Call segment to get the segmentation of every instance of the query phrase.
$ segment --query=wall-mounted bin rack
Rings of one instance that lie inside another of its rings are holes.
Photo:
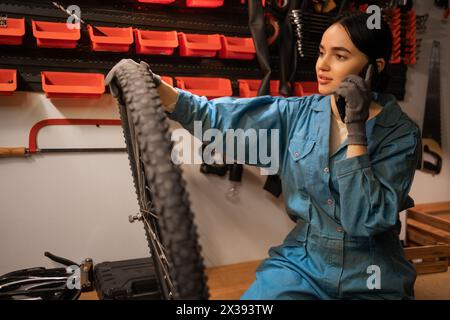
[[[224,0],[186,0],[186,6],[188,7],[192,7],[211,8],[215,8],[223,6],[224,2]]]
[[[0,95],[12,95],[17,88],[17,72],[16,70],[4,69],[0,69]]]
[[[76,28],[70,29],[66,22],[53,22],[37,21],[33,20],[32,23],[33,34],[37,41],[38,47],[51,48],[76,48],[77,42],[80,38],[80,29]]]
[[[318,83],[316,82],[310,81],[307,81],[303,82],[296,82],[294,85],[294,95],[299,96],[306,96],[314,94],[319,94],[318,87]]]
[[[104,78],[104,74],[88,73],[58,72],[43,71],[41,74],[43,90],[49,98],[99,98],[105,91]]]
[[[6,18],[6,27],[0,27],[0,45],[21,45],[23,40],[23,36],[25,35],[25,19],[23,18],[16,19],[12,18]]]
[[[180,56],[203,57],[216,57],[217,53],[221,48],[220,34],[207,35],[199,34],[186,34],[181,32],[178,33],[180,49]]]
[[[168,84],[172,86],[174,85],[173,80],[173,78],[168,76],[161,76],[161,79],[164,81]]]
[[[255,97],[256,97],[261,83],[261,80],[255,79],[238,79],[239,89],[239,96],[244,98]],[[270,83],[270,95],[274,96],[278,96],[279,94],[279,81],[277,80],[271,80]]]
[[[230,79],[222,78],[196,77],[176,77],[177,85],[178,88],[188,91],[194,94],[207,97],[211,99],[224,96],[232,96],[232,88]]]
[[[223,59],[234,59],[249,60],[253,60],[255,57],[256,50],[254,46],[253,39],[251,38],[228,37],[221,35],[221,48],[219,52],[219,57]]]
[[[136,40],[136,53],[140,54],[159,55],[172,55],[179,44],[178,41],[178,36],[176,31],[154,31],[134,29]]]
[[[176,1],[174,0],[137,0],[137,2],[141,3],[158,4],[170,4]]]
[[[87,27],[93,50],[96,51],[124,52],[128,52],[131,44],[134,42],[133,33],[133,29],[130,27],[126,28],[100,27],[88,25]]]

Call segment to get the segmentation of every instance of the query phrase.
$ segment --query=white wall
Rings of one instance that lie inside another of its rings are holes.
[[[54,266],[42,255],[45,250],[77,261],[91,256],[96,263],[108,260],[118,260],[148,256],[143,228],[138,224],[129,224],[127,216],[138,211],[126,155],[120,154],[81,154],[37,155],[27,159],[0,159],[0,274],[21,268],[35,266]],[[200,239],[207,267],[264,258],[270,245],[279,244],[292,225],[285,212],[282,199],[277,199],[262,189],[265,180],[256,168],[245,167],[240,203],[232,203],[223,196],[230,184],[225,177],[205,176],[199,172],[199,165],[184,165],[183,169],[200,233]],[[434,177],[417,171],[411,194],[417,203],[450,200],[449,135],[448,125],[450,121],[448,80],[449,76],[449,25],[440,25],[439,18],[441,11],[430,7],[431,16],[426,37],[422,42],[422,52],[417,65],[409,68],[408,75],[407,99],[401,103],[403,110],[421,125],[426,91],[430,46],[433,39],[441,39],[442,111],[444,162],[442,173]],[[13,97],[0,97],[0,146],[26,146],[29,130],[34,123],[46,118],[118,118],[115,103],[108,94],[98,100],[61,101],[54,103],[41,94],[17,92]],[[39,136],[40,147],[113,146],[124,146],[120,127],[78,127],[44,128]]]
[[[137,213],[137,205],[126,154],[98,154],[43,154],[24,159],[0,159],[0,273],[32,266],[52,266],[43,255],[45,250],[78,261],[90,256],[97,262],[149,256],[141,223],[129,224],[127,215]],[[230,185],[226,177],[205,176],[199,172],[199,165],[183,165],[184,171],[196,215],[204,257],[207,265],[218,265],[262,258],[271,244],[280,242],[292,224],[284,212],[282,201],[262,190],[264,179],[256,168],[246,168],[240,203],[232,203],[226,199],[225,194]],[[108,94],[99,100],[47,100],[43,94],[18,92],[13,97],[0,97],[0,146],[28,146],[28,130],[38,121],[48,118],[88,118],[119,119],[115,102]],[[124,145],[120,127],[61,126],[43,128],[38,137],[38,147],[120,147]],[[180,127],[172,122],[172,127]]]

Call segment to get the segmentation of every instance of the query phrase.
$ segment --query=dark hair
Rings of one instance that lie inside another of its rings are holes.
[[[355,12],[353,13],[346,13],[338,17],[334,22],[342,25],[346,30],[352,42],[360,51],[366,55],[369,61],[373,66],[372,90],[380,92],[385,90],[389,79],[387,69],[392,53],[392,38],[391,29],[384,19],[381,18],[380,28],[368,29],[367,22],[371,15],[364,12]],[[376,61],[379,57],[385,59],[385,68],[380,72],[378,72]],[[360,75],[364,77],[368,64],[362,71]]]

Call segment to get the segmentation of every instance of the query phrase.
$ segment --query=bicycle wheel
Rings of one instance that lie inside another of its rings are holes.
[[[118,101],[124,136],[127,147],[128,155],[140,210],[137,215],[130,217],[130,221],[139,220],[143,222],[148,243],[159,281],[162,297],[166,299],[208,299],[209,296],[201,251],[198,241],[197,231],[190,208],[190,203],[180,167],[173,163],[170,156],[172,147],[166,116],[153,81],[146,64],[137,65],[131,62],[122,66],[117,70],[115,80],[122,92],[119,96]]]

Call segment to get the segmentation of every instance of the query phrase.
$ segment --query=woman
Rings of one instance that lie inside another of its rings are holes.
[[[226,97],[210,100],[170,86],[154,75],[162,101],[170,118],[179,122],[192,133],[194,121],[202,121],[203,128],[232,129],[280,129],[280,162],[279,170],[288,214],[296,219],[297,225],[287,236],[282,244],[269,250],[269,257],[257,268],[256,279],[241,299],[412,299],[416,274],[413,266],[405,259],[398,235],[398,213],[404,206],[412,183],[420,152],[420,134],[418,126],[402,112],[393,95],[375,92],[382,83],[383,74],[391,53],[392,41],[389,27],[384,21],[380,30],[366,28],[367,14],[357,13],[342,18],[328,28],[323,35],[316,67],[320,95],[287,98],[266,96],[244,99]],[[345,105],[345,119],[341,120],[336,102],[339,98]],[[114,74],[114,68],[106,79],[108,84]]]

